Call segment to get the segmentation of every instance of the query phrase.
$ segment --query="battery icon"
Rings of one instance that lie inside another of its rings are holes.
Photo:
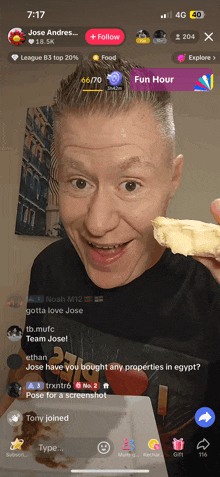
[[[190,11],[190,19],[203,19],[205,15],[204,11]]]

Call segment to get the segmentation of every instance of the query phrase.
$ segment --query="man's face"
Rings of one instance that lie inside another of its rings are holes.
[[[182,156],[177,159],[172,168],[167,166],[167,157],[168,151],[161,136],[152,110],[145,106],[140,105],[110,118],[104,113],[97,112],[91,116],[76,116],[70,113],[62,119],[59,135],[59,180],[60,184],[59,201],[60,215],[67,233],[79,255],[91,280],[101,288],[113,288],[127,284],[139,276],[158,261],[164,250],[155,240],[153,236],[152,220],[161,215],[165,215],[169,201],[179,184]]]

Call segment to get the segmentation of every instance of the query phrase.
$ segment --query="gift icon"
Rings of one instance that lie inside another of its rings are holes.
[[[173,446],[174,451],[175,450],[179,450],[177,451],[183,450],[184,446],[184,443],[183,438],[180,438],[179,440],[175,438],[174,438],[172,442]]]

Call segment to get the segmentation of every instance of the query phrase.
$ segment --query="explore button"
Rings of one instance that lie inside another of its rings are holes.
[[[86,32],[85,36],[86,42],[92,45],[117,45],[121,44],[124,40],[125,39],[125,35],[123,31],[119,29],[91,29]]]

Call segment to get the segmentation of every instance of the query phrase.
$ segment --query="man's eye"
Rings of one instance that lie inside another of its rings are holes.
[[[123,188],[127,191],[129,192],[133,192],[139,188],[140,186],[139,184],[134,181],[128,181],[123,184]]]
[[[77,180],[72,180],[71,182],[74,187],[78,189],[82,189],[81,190],[86,188],[87,184],[87,182],[83,179],[75,179]]]

